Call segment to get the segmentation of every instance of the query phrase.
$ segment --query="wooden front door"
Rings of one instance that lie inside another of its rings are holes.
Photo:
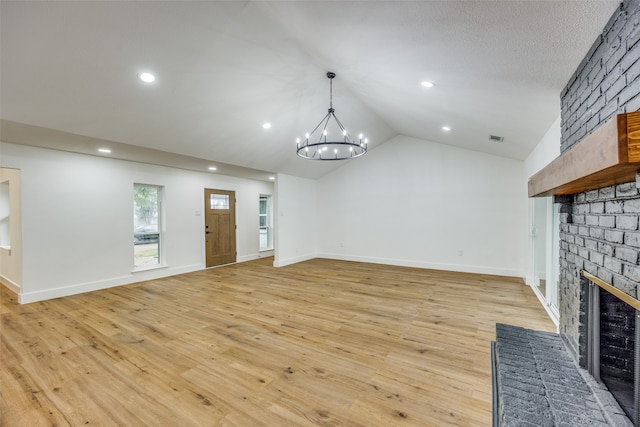
[[[236,233],[235,210],[235,191],[230,191],[209,189],[205,189],[205,225],[206,257],[206,266],[209,267],[237,262],[236,261]]]

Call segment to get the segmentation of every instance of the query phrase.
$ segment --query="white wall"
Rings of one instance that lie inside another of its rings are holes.
[[[525,162],[512,160],[402,136],[393,139],[317,181],[279,174],[276,184],[256,181],[3,143],[2,147],[2,166],[21,169],[23,235],[21,301],[28,302],[180,273],[204,268],[203,215],[203,188],[233,189],[237,194],[238,262],[271,254],[259,252],[257,211],[260,194],[275,194],[275,267],[319,257],[482,273],[519,276],[532,269],[528,230],[528,204],[525,183],[529,175],[546,165],[559,151],[559,119]],[[132,183],[163,185],[165,189],[167,268],[133,274],[132,219]]]
[[[561,124],[561,118],[559,116],[536,146],[525,160],[525,176],[527,180],[533,175],[553,161],[556,157],[560,156]]]
[[[399,136],[372,150],[363,158],[350,161],[334,172],[318,180],[318,256],[330,258],[460,271],[523,277],[525,259],[523,231],[526,227],[526,208],[522,202],[525,196],[522,186],[524,170],[522,162],[407,137]]]
[[[238,262],[260,257],[258,212],[259,194],[273,194],[273,183],[257,181],[130,162],[11,144],[2,143],[2,166],[20,169],[22,186],[23,272],[20,301],[24,303],[191,271],[205,268],[204,241],[204,187],[236,191],[237,203],[236,213]],[[151,184],[164,186],[166,268],[133,273],[133,246],[132,241],[133,219],[133,183]]]
[[[276,178],[276,202],[274,211],[275,219],[275,257],[274,266],[279,267],[317,257],[317,234],[320,230],[320,218],[317,213],[317,181],[282,174],[278,174]]]

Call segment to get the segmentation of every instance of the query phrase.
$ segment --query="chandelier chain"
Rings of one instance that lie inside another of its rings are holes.
[[[335,110],[333,109],[332,98],[332,86],[333,80],[336,76],[337,75],[333,72],[327,72],[327,74],[326,75],[330,82],[330,104],[329,113],[331,113],[333,114]]]

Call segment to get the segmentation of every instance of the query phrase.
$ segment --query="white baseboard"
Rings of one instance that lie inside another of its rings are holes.
[[[259,258],[259,254],[255,253],[257,254],[252,254],[248,255],[238,256],[236,260],[236,263],[240,263],[254,260]]]
[[[156,279],[202,270],[206,267],[200,264],[193,264],[185,266],[174,268],[169,267],[135,271],[129,275],[102,280],[71,285],[38,291],[21,293],[21,287],[7,280],[6,286],[18,294],[20,303],[24,304],[89,292],[143,281]],[[237,258],[238,263],[249,261],[270,256],[273,256],[273,251],[265,251],[252,254],[244,255]]]
[[[547,304],[545,296],[540,292],[539,288],[536,284],[536,278],[531,275],[525,275],[525,284],[531,288],[541,304],[547,313],[550,319],[553,321],[556,326],[556,332],[559,332],[559,313],[555,310],[554,310]]]
[[[129,275],[103,280],[72,285],[32,292],[20,293],[21,287],[14,283],[0,276],[0,280],[10,289],[19,295],[19,302],[23,304],[67,296],[149,280],[187,273],[204,269],[200,263],[176,268],[164,268],[139,271]],[[464,265],[460,264],[433,263],[418,261],[370,257],[323,253],[316,255],[310,254],[274,261],[274,267],[281,267],[317,258],[323,258],[350,261],[421,268],[440,270],[514,277],[524,277],[523,273],[514,269],[506,269]],[[237,262],[245,262],[273,255],[272,250],[238,257]]]
[[[0,275],[0,283],[1,283],[16,294],[20,294],[21,286],[4,276]]]
[[[534,280],[535,280],[533,276],[527,274],[526,273],[524,277],[525,283],[526,285],[531,286],[533,287],[535,284]]]
[[[311,255],[302,255],[304,256],[300,256],[281,260],[279,259],[274,260],[274,264],[273,262],[274,267],[282,267],[300,262],[301,262],[313,259],[318,257],[319,256]]]
[[[245,255],[237,257],[237,261],[238,263],[243,262],[250,261],[263,258],[268,257],[274,256],[274,250],[267,250],[265,251],[261,251],[253,254]]]
[[[538,287],[532,284],[529,284],[539,301],[547,313],[549,317],[554,323],[556,327],[556,332],[559,332],[559,317],[558,313],[553,310],[547,303],[545,298],[540,291]]]
[[[324,254],[318,254],[317,258],[324,258],[349,261],[391,265],[429,269],[470,273],[494,275],[501,276],[524,278],[524,274],[521,270],[504,268],[497,268],[459,264],[437,263],[421,261],[370,257],[339,254],[322,253]]]
[[[200,263],[186,266],[174,268],[163,268],[140,271],[124,276],[97,281],[77,284],[38,291],[22,293],[18,292],[19,296],[19,303],[24,304],[84,293],[119,286],[181,274],[202,270],[203,266]]]

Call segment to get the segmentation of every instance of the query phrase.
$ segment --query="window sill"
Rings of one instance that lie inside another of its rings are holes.
[[[148,271],[168,268],[168,265],[155,265],[151,266],[145,266],[137,268],[132,269],[132,273],[138,273]]]
[[[272,251],[274,250],[273,246],[272,248],[262,249],[259,250],[259,253],[264,252]]]
[[[11,255],[11,247],[9,246],[0,246],[0,252],[5,253],[8,255]]]

